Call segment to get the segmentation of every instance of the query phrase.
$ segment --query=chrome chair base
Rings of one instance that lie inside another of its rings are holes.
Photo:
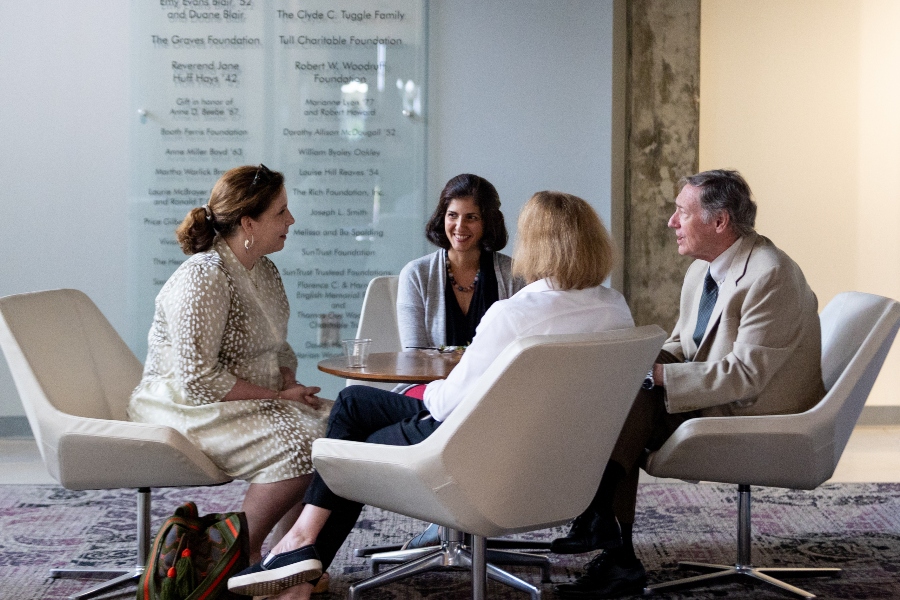
[[[545,556],[537,554],[499,550],[488,547],[486,551],[486,559],[488,563],[507,565],[537,567],[541,569],[542,583],[549,583],[551,580],[549,559]],[[371,556],[371,565],[373,574],[379,574],[381,565],[391,565],[402,564],[435,553],[441,547],[435,546],[421,548],[378,553]]]
[[[70,596],[70,600],[82,600],[104,592],[125,583],[138,580],[144,572],[144,566],[140,565],[129,569],[110,569],[76,568],[50,569],[50,578],[73,577],[77,578],[86,577],[114,577]]]
[[[497,538],[486,538],[486,559],[488,563],[504,565],[527,566],[537,567],[541,569],[542,583],[551,583],[550,566],[549,558],[542,555],[524,552],[512,552],[508,550],[516,549],[549,550],[550,546],[548,542]],[[354,549],[354,557],[369,557],[371,561],[372,573],[378,575],[381,565],[393,565],[402,564],[431,554],[438,550],[440,546],[430,546],[404,550],[401,545],[385,545]],[[441,532],[441,540],[449,541],[450,534],[442,527]],[[465,548],[465,536],[460,541]]]
[[[644,595],[651,595],[660,592],[680,590],[736,578],[748,578],[755,581],[762,582],[803,598],[809,599],[817,597],[804,590],[781,581],[769,574],[779,575],[782,577],[839,576],[842,569],[834,568],[756,568],[750,565],[751,549],[751,490],[749,485],[742,484],[738,486],[738,504],[737,559],[735,565],[726,565],[691,562],[680,562],[678,567],[709,571],[701,575],[653,585],[644,588]]]
[[[486,544],[488,549],[509,550],[526,550],[549,551],[552,543],[540,541],[503,538],[487,538]],[[403,550],[403,544],[393,544],[389,545],[369,546],[354,549],[353,556],[361,558],[369,557],[378,554],[394,552]],[[437,548],[432,546],[431,549]]]
[[[838,576],[842,570],[837,568],[759,568],[743,565],[725,565],[690,562],[680,562],[678,567],[707,571],[705,574],[649,586],[644,589],[644,595],[648,595],[686,589],[730,579],[736,579],[747,578],[774,586],[788,593],[807,599],[817,598],[814,594],[784,582],[771,575],[778,575],[782,577]]]
[[[70,568],[50,569],[50,578],[73,577],[114,577],[68,597],[72,600],[83,600],[104,592],[122,584],[138,580],[143,573],[149,555],[150,543],[150,511],[151,493],[150,488],[139,488],[137,495],[137,564],[131,568],[122,567],[116,568]]]
[[[373,556],[373,570],[376,574],[350,586],[347,600],[358,600],[361,592],[425,572],[448,570],[471,570],[473,574],[473,598],[484,598],[484,583],[480,578],[479,564],[484,564],[483,568],[489,578],[529,594],[532,600],[540,600],[541,589],[492,564],[490,556],[503,559],[521,557],[516,564],[541,567],[544,581],[549,581],[549,560],[544,556],[485,550],[483,538],[474,537],[473,544],[480,544],[480,561],[478,551],[467,547],[460,532],[449,530],[442,534],[442,545],[387,553]],[[380,564],[397,564],[402,563],[397,567],[382,573],[378,573]],[[499,554],[513,556],[500,558]]]

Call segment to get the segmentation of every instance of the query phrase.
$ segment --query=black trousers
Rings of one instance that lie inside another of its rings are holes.
[[[610,461],[617,463],[625,470],[625,477],[617,483],[611,508],[621,524],[634,524],[640,470],[648,451],[657,451],[684,421],[699,416],[699,412],[691,412],[671,414],[665,410],[665,390],[661,387],[655,387],[650,390],[640,389],[613,450]],[[682,361],[667,351],[661,350],[655,362],[662,364],[678,363]]]
[[[420,400],[367,386],[350,386],[340,392],[330,415],[326,436],[328,438],[397,446],[414,445],[424,440],[436,430],[440,423],[432,418]],[[326,570],[358,519],[363,505],[336,495],[328,487],[318,473],[314,472],[312,480],[304,498],[305,503],[331,510],[331,514],[317,538],[316,549]]]
[[[625,475],[617,484],[612,504],[613,512],[621,524],[634,524],[640,470],[648,451],[658,450],[681,423],[696,415],[692,413],[669,414],[665,408],[664,393],[662,388],[656,387],[651,390],[640,389],[612,452],[610,460],[619,464],[624,469]]]

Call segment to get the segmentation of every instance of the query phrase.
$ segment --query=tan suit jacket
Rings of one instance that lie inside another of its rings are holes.
[[[667,364],[663,366],[667,408],[671,414],[698,410],[698,416],[781,414],[803,412],[818,402],[825,394],[821,372],[821,335],[816,298],[798,265],[764,236],[753,233],[738,239],[740,245],[719,291],[718,300],[705,335],[697,348],[692,338],[708,262],[697,259],[689,268],[682,288],[679,320],[663,348],[682,361],[691,356],[690,362]]]

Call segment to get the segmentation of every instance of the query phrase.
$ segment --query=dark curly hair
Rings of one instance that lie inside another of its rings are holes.
[[[481,212],[483,227],[483,235],[478,245],[484,251],[499,251],[507,245],[508,234],[500,207],[499,195],[494,185],[482,177],[471,174],[460,174],[449,180],[440,194],[439,203],[425,226],[426,238],[432,243],[444,249],[451,249],[451,244],[446,234],[444,220],[450,201],[471,196]]]

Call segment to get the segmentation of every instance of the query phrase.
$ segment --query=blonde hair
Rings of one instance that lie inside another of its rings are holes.
[[[594,209],[584,200],[573,195],[554,191],[542,191],[533,195],[523,208],[518,219],[518,230],[513,259],[513,273],[529,283],[548,277],[558,289],[582,289],[599,285],[607,278],[614,264],[614,253],[609,234]]]

